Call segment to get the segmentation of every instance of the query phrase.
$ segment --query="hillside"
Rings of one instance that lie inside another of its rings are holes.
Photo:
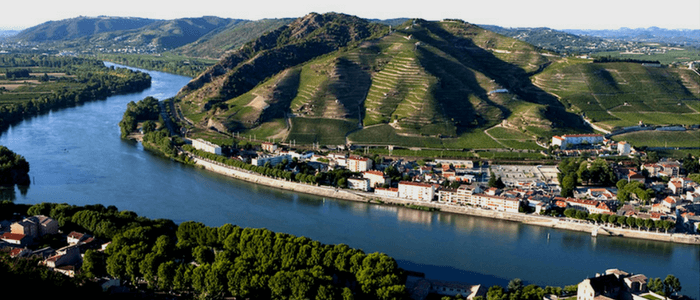
[[[543,27],[537,28],[508,28],[491,25],[478,25],[483,28],[509,37],[511,37],[545,49],[564,53],[589,52],[593,49],[597,51],[605,51],[620,50],[619,44],[596,37],[583,35],[577,35],[558,30]]]
[[[700,30],[680,29],[667,29],[655,27],[647,28],[622,28],[614,30],[600,30],[570,29],[562,30],[572,34],[610,39],[616,39],[633,42],[656,43],[668,43],[677,45],[700,46]]]
[[[191,81],[178,95],[179,105],[184,114],[200,130],[213,127],[222,132],[235,132],[307,143],[343,144],[348,141],[365,144],[423,145],[433,147],[462,148],[480,146],[498,148],[505,146],[489,137],[482,130],[507,120],[507,125],[531,130],[520,142],[533,142],[534,135],[566,127],[582,128],[578,117],[568,114],[560,101],[531,83],[529,77],[540,72],[559,57],[520,41],[505,37],[461,21],[430,22],[422,20],[409,21],[389,33],[388,26],[373,24],[359,18],[336,14],[310,14],[256,40],[233,52],[208,71]]]
[[[214,59],[219,59],[228,51],[234,50],[240,47],[247,42],[255,39],[261,36],[265,33],[276,29],[293,21],[295,19],[288,18],[284,19],[265,19],[257,21],[241,20],[235,20],[225,27],[210,32],[191,43],[185,45],[172,51],[175,53],[192,57],[198,57]]]
[[[87,37],[102,33],[130,30],[144,27],[158,21],[153,19],[114,17],[78,17],[75,18],[56,21],[49,21],[33,27],[23,30],[14,37],[15,40],[27,42],[37,42],[64,41]]]
[[[558,96],[572,111],[584,113],[590,120],[603,128],[610,130],[620,127],[637,125],[640,121],[646,124],[666,125],[671,124],[691,125],[700,123],[700,77],[689,69],[648,66],[637,63],[596,63],[586,60],[568,58],[550,66],[543,72],[534,77],[535,84],[547,91]]]
[[[24,30],[12,38],[12,40],[33,43],[54,43],[60,48],[87,50],[95,51],[101,49],[109,49],[113,51],[127,48],[147,50],[153,52],[159,52],[176,48],[196,41],[207,34],[244,22],[243,20],[227,19],[215,17],[186,18],[170,20],[159,20],[135,18],[107,17],[80,17],[58,21],[52,21]]]

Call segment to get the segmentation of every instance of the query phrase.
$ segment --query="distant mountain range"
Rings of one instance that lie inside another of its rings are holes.
[[[666,29],[656,27],[638,28],[634,29],[628,28],[622,28],[614,30],[590,30],[568,29],[562,31],[577,35],[581,35],[597,37],[609,39],[615,39],[636,42],[653,42],[700,46],[700,30],[680,29]]]
[[[8,38],[14,36],[20,32],[19,30],[0,30],[0,41],[1,41],[6,38]]]

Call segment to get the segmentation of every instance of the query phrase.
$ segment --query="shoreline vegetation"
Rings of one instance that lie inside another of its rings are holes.
[[[0,131],[4,131],[8,127],[23,120],[55,110],[76,106],[88,102],[103,100],[110,96],[143,91],[151,85],[151,78],[149,74],[122,68],[106,67],[103,62],[95,59],[21,54],[11,54],[0,57],[0,69],[8,70],[0,76]]]

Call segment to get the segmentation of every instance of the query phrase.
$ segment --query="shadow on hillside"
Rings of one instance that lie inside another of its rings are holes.
[[[464,65],[486,75],[497,83],[516,95],[522,100],[548,106],[546,115],[553,123],[554,127],[569,127],[581,129],[585,127],[580,117],[567,111],[561,102],[554,96],[545,92],[531,82],[526,71],[515,65],[504,61],[494,56],[491,52],[476,45],[471,39],[457,36],[441,28],[438,23],[423,22],[419,24],[441,39],[439,40],[422,33],[420,39],[430,40],[430,44],[451,55]]]
[[[362,66],[345,58],[339,58],[336,64],[336,71],[339,77],[329,85],[329,90],[345,109],[347,118],[357,118],[361,121],[364,117],[364,108],[363,103],[372,83],[371,76],[368,71],[363,70]]]

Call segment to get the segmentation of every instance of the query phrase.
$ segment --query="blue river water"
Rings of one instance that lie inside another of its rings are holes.
[[[367,252],[382,252],[396,258],[402,268],[425,273],[428,278],[488,285],[506,285],[510,279],[520,278],[527,284],[562,286],[576,284],[586,278],[611,268],[663,278],[672,273],[681,280],[684,294],[700,300],[700,246],[607,237],[592,237],[588,234],[528,225],[512,222],[439,212],[430,212],[330,199],[258,186],[170,161],[148,152],[138,143],[120,139],[118,125],[127,103],[152,96],[162,100],[175,95],[191,78],[147,70],[153,78],[152,87],[140,93],[116,96],[35,117],[13,126],[0,135],[0,144],[26,157],[30,164],[32,184],[26,192],[16,191],[16,203],[63,202],[78,205],[93,204],[114,205],[123,210],[130,210],[147,217],[172,219],[176,222],[195,220],[211,226],[219,226],[226,223],[249,227],[261,227],[316,239],[324,243],[344,243]]]

